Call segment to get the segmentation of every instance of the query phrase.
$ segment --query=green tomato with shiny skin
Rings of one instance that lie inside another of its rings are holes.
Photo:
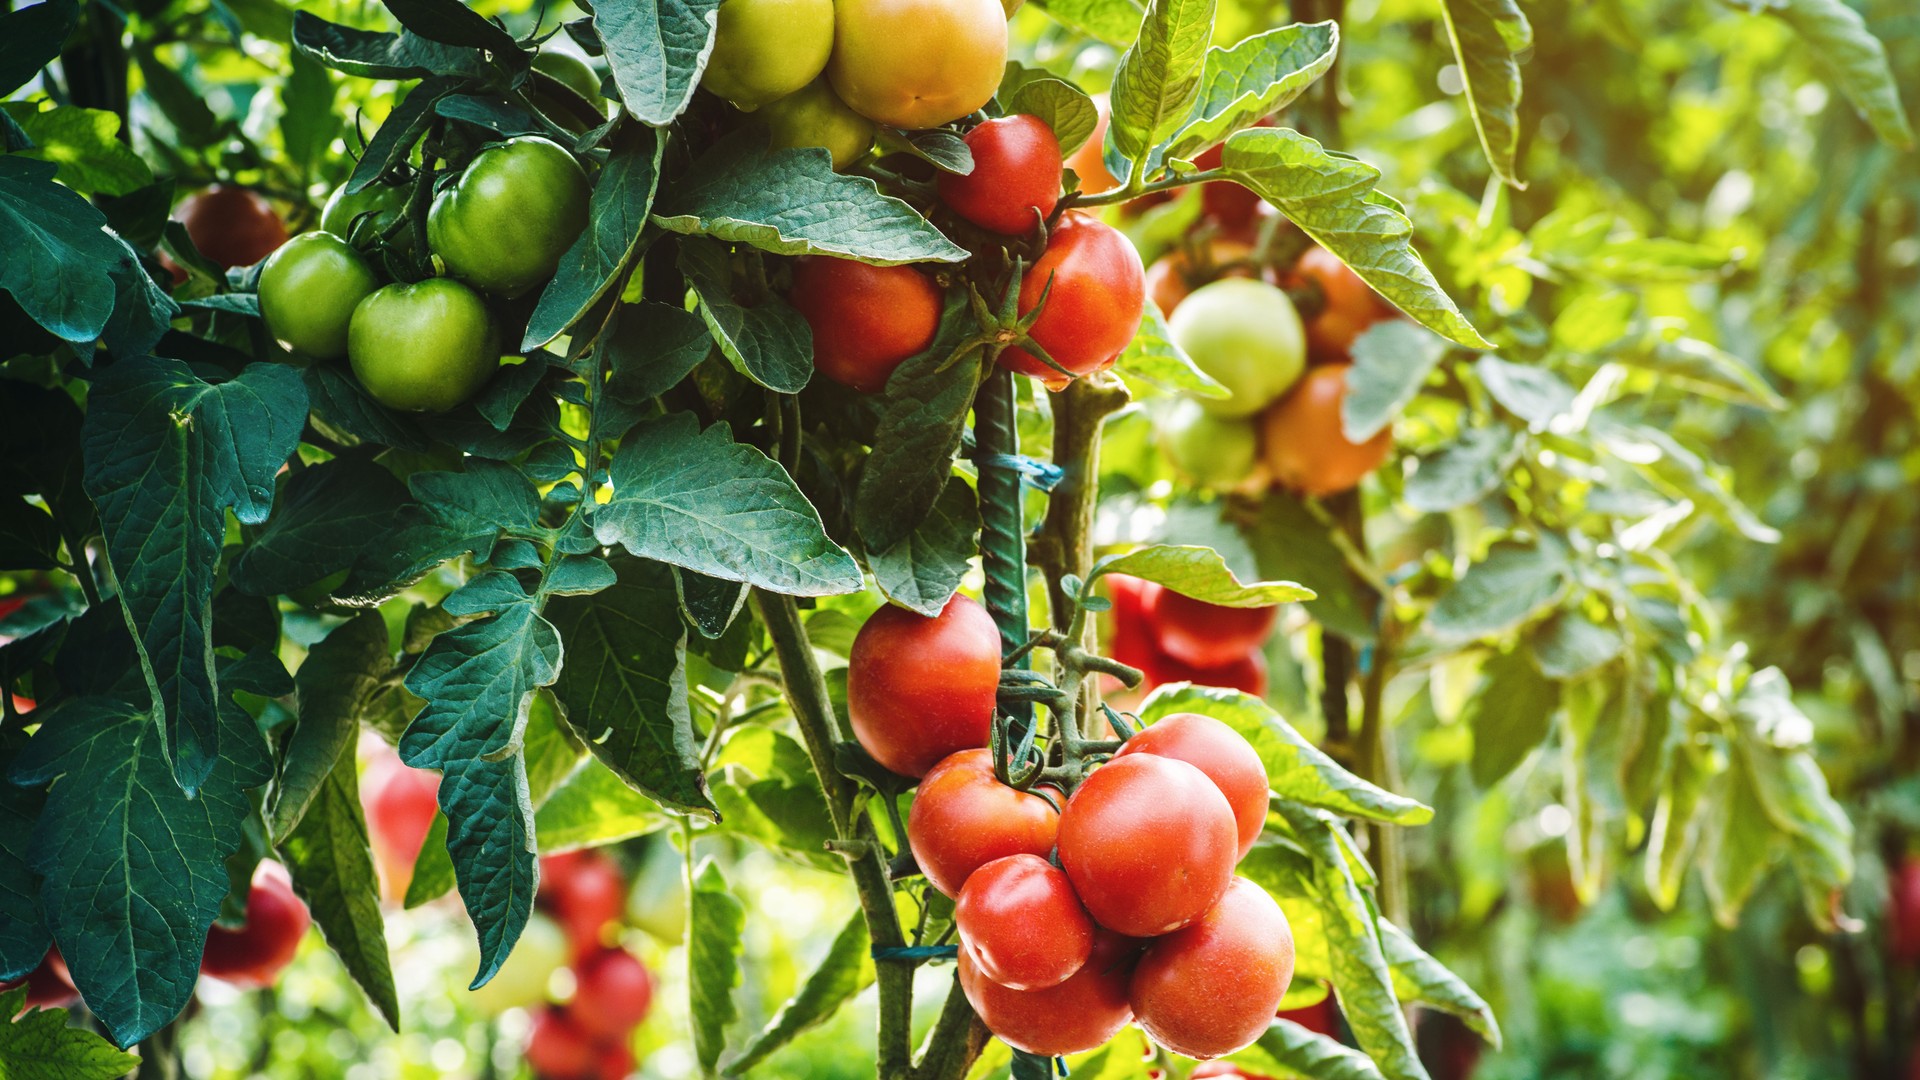
[[[354,310],[349,331],[348,356],[355,375],[374,398],[392,409],[421,412],[446,412],[467,400],[485,384],[499,364],[498,332],[482,296],[452,279],[436,278],[413,284],[393,284],[372,292]]]
[[[344,185],[334,190],[323,207],[320,224],[322,230],[343,238],[349,238],[354,220],[363,214],[371,214],[367,227],[376,233],[388,228],[402,214],[407,198],[407,188],[376,183],[350,194]]]
[[[589,102],[598,102],[601,98],[602,79],[587,62],[569,53],[548,49],[537,53],[532,61],[532,68],[552,76],[578,93]]]
[[[875,141],[875,126],[872,121],[855,112],[840,99],[826,79],[815,79],[805,87],[760,109],[758,115],[764,117],[772,135],[771,145],[776,148],[805,147],[825,147],[831,154],[834,169],[841,170],[865,157]]]
[[[825,69],[834,45],[835,13],[833,0],[723,0],[719,7],[715,44],[700,84],[707,90],[745,110],[756,109],[802,89]]]
[[[290,351],[318,359],[336,359],[347,354],[350,321],[358,304],[380,286],[374,271],[350,244],[328,231],[303,233],[276,250],[262,267],[257,289],[262,317],[273,338]]]
[[[549,139],[524,135],[485,148],[473,159],[457,181],[436,195],[428,219],[428,244],[452,275],[484,291],[507,297],[520,295],[552,276],[562,256],[587,226],[590,190],[586,175],[571,153]]]
[[[1253,472],[1258,459],[1257,431],[1251,419],[1215,415],[1195,400],[1182,398],[1172,403],[1158,420],[1157,429],[1161,450],[1179,473],[1202,487],[1218,491],[1232,490],[1240,486]]]
[[[1195,290],[1176,308],[1168,322],[1171,339],[1207,374],[1231,391],[1230,398],[1203,400],[1204,408],[1223,416],[1249,417],[1280,397],[1300,379],[1306,363],[1305,330],[1296,310],[1285,292],[1263,281],[1239,278],[1223,278]]]

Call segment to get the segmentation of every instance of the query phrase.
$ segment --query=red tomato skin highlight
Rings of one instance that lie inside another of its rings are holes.
[[[1203,668],[1222,667],[1261,647],[1270,636],[1278,616],[1278,607],[1236,608],[1208,603],[1150,583],[1143,598],[1143,607],[1163,653],[1184,664]]]
[[[1325,496],[1351,490],[1390,458],[1394,441],[1391,425],[1382,428],[1362,444],[1347,440],[1340,410],[1347,391],[1349,364],[1328,364],[1311,368],[1283,398],[1273,403],[1259,418],[1262,453],[1269,470],[1279,484],[1302,495]]]
[[[1006,235],[1023,236],[1031,233],[1038,222],[1053,212],[1060,194],[1063,161],[1057,137],[1043,119],[1027,114],[1015,114],[982,122],[964,137],[973,155],[974,170],[965,176],[942,172],[936,181],[940,198],[961,217],[978,226]]]
[[[582,1030],[599,1040],[624,1039],[647,1017],[653,994],[653,980],[647,968],[637,957],[621,948],[604,948],[575,963],[577,990],[570,1009],[572,1018]]]
[[[1270,1024],[1292,978],[1295,956],[1293,937],[1283,912],[1268,894],[1248,880],[1236,877],[1217,903],[1197,922],[1153,942],[1132,974],[1131,1003],[1141,1027],[1159,1044],[1185,1056],[1205,1060],[1236,1052],[1257,1040]]]
[[[1012,855],[1048,856],[1056,843],[1060,814],[1040,796],[1001,784],[994,775],[990,750],[977,748],[954,753],[925,775],[908,815],[908,843],[922,871],[937,890],[950,897],[958,897],[972,874],[986,864]]]
[[[926,349],[934,341],[942,305],[940,290],[929,277],[911,266],[874,266],[856,261],[823,256],[806,256],[795,261],[789,300],[812,328],[815,371],[834,381],[864,393],[878,393],[902,361]]]
[[[624,875],[605,855],[592,851],[579,851],[544,857],[540,860],[541,880],[537,901],[550,912],[566,931],[576,958],[593,954],[603,946],[606,926],[620,920],[625,908],[627,885]]]
[[[1000,641],[991,616],[977,602],[957,593],[937,617],[929,618],[891,604],[880,609],[864,623],[852,646],[848,674],[848,710],[854,733],[863,747],[883,766],[904,776],[921,777],[950,754],[987,745],[1000,676]]]
[[[1135,754],[1150,754],[1184,761],[1206,774],[1227,800],[1235,819],[1238,837],[1237,858],[1244,858],[1263,828],[1269,810],[1269,776],[1255,749],[1243,736],[1215,718],[1195,713],[1180,713],[1164,717],[1128,740],[1116,755],[1116,759]]]
[[[1023,317],[1037,305],[1043,293],[1048,297],[1045,309],[1030,330],[1030,336],[1060,365],[1074,376],[1090,374],[1110,365],[1132,340],[1141,320],[1146,297],[1145,271],[1137,252],[1122,233],[1077,210],[1063,216],[1050,234],[1046,250],[1024,275],[1017,308]],[[1002,352],[999,364],[1010,370],[1036,377],[1054,388],[1071,380],[1024,349],[1014,347]]]
[[[200,967],[201,972],[242,988],[255,989],[271,986],[293,959],[312,920],[306,905],[295,895],[286,872],[278,863],[262,862],[255,873],[248,896],[245,925],[234,931],[215,926],[210,929]]]
[[[525,1060],[539,1080],[595,1080],[599,1072],[600,1051],[591,1035],[579,1027],[566,1008],[548,1006],[535,1013],[525,1049]]]
[[[972,873],[957,899],[955,917],[960,942],[982,974],[998,984],[1017,990],[1042,990],[1062,983],[1085,965],[1092,948],[1095,928],[1064,873],[1039,855],[1021,854],[995,860]]]
[[[1088,911],[1100,925],[1134,938],[1168,934],[1200,918],[1228,887],[1237,858],[1238,832],[1231,807],[1207,774],[1184,761],[1147,754],[1118,757],[1094,771],[1074,794],[1062,815],[1057,849],[1062,865]]]
[[[1133,1018],[1128,999],[1129,982],[1140,944],[1105,929],[1097,931],[1089,958],[1079,971],[1061,984],[1039,991],[1023,991],[1000,986],[984,976],[964,949],[959,958],[959,980],[964,993],[989,1030],[1012,1047],[1043,1056],[1065,1055],[1091,1050],[1107,1042]]]

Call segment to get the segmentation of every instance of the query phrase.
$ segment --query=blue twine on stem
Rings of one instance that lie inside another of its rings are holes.
[[[947,959],[956,958],[958,954],[958,945],[905,946],[885,947],[875,946],[870,949],[870,955],[875,961],[894,960],[908,960]]]
[[[977,463],[979,467],[1008,469],[1019,473],[1024,481],[1033,487],[1044,492],[1051,492],[1064,477],[1064,471],[1056,465],[1024,455],[1012,454],[995,454],[980,458]]]

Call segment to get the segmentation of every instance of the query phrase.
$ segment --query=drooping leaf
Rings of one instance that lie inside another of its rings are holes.
[[[1178,713],[1198,713],[1222,721],[1248,740],[1266,768],[1270,788],[1282,798],[1340,814],[1411,826],[1424,824],[1434,816],[1431,809],[1415,800],[1383,790],[1344,769],[1312,744],[1264,701],[1236,690],[1171,683],[1155,690],[1140,706],[1140,717],[1149,724]]]
[[[215,673],[209,625],[214,581],[229,509],[246,525],[264,522],[273,503],[273,475],[296,447],[308,407],[300,376],[290,367],[257,362],[229,381],[209,385],[179,361],[139,357],[116,362],[96,379],[86,418],[84,453],[87,490],[99,511],[108,554],[160,722],[164,748],[180,784],[191,793],[212,773],[217,750]]]
[[[547,344],[585,316],[618,283],[643,246],[643,236],[658,186],[659,168],[667,139],[654,128],[628,124],[612,139],[611,154],[597,176],[590,201],[588,226],[562,257],[556,273],[543,290],[522,340],[523,350]]]
[[[1316,599],[1314,591],[1291,581],[1240,583],[1218,552],[1209,547],[1186,545],[1156,545],[1098,559],[1089,575],[1089,580],[1108,573],[1121,573],[1155,582],[1181,594],[1223,607],[1252,608]]]
[[[828,1020],[847,1002],[874,980],[873,964],[868,954],[870,939],[864,918],[855,912],[836,937],[827,952],[792,997],[787,1000],[750,1043],[725,1063],[721,1073],[730,1076],[741,1076],[802,1033]]]
[[[404,484],[365,454],[353,454],[304,468],[287,478],[266,524],[232,564],[229,578],[238,589],[259,596],[270,596],[299,589],[353,565],[370,535],[378,535],[391,526],[400,507],[409,501]]]
[[[1786,835],[1802,856],[1797,862],[1803,875],[1811,874],[1817,886],[1826,891],[1840,888],[1852,878],[1854,827],[1845,810],[1831,796],[1826,779],[1812,752],[1813,723],[1792,701],[1790,688],[1779,669],[1770,668],[1752,675],[1733,705],[1739,737],[1733,743],[1751,782],[1753,792],[1774,827]]]
[[[785,255],[822,254],[886,265],[920,262],[961,262],[969,256],[903,201],[881,194],[872,179],[833,172],[830,156],[822,147],[767,149],[764,134],[745,129],[709,149],[655,207],[655,223],[675,233],[708,236]]]
[[[1229,48],[1212,48],[1207,51],[1198,96],[1185,125],[1166,148],[1165,157],[1188,160],[1234,133],[1284,109],[1332,66],[1340,45],[1339,26],[1332,21],[1279,27],[1244,39]]]
[[[1503,1039],[1496,1019],[1488,1003],[1462,979],[1422,949],[1404,930],[1382,919],[1378,924],[1381,934],[1384,954],[1391,969],[1398,996],[1404,1001],[1415,1001],[1457,1016],[1497,1050]]]
[[[1713,514],[1749,540],[1759,543],[1779,543],[1781,532],[1762,521],[1732,493],[1722,481],[1710,471],[1707,462],[1664,431],[1648,425],[1624,426],[1597,418],[1591,429],[1598,446],[1629,464],[1666,493],[1682,497]]]
[[[749,306],[735,297],[728,245],[700,238],[690,238],[681,244],[680,266],[698,301],[698,311],[712,338],[736,369],[758,384],[779,393],[796,393],[805,387],[814,372],[812,331],[804,317],[787,300],[772,294]]]
[[[284,751],[270,821],[270,834],[276,843],[284,843],[341,760],[352,762],[362,714],[392,667],[386,624],[376,612],[363,612],[311,646],[295,678],[298,707],[297,726]]]
[[[1493,545],[1486,557],[1472,566],[1434,606],[1427,617],[1427,629],[1438,641],[1460,644],[1508,631],[1560,600],[1568,588],[1566,552],[1558,542],[1550,539],[1531,544],[1507,541]]]
[[[1524,421],[1535,431],[1544,431],[1555,418],[1567,412],[1574,405],[1575,391],[1555,373],[1543,366],[1512,363],[1491,354],[1476,360],[1474,368],[1487,390],[1500,405]]]
[[[1202,76],[1213,25],[1215,0],[1150,0],[1137,38],[1116,64],[1110,95],[1112,114],[1107,140],[1129,162],[1145,161],[1149,151],[1166,141],[1190,115],[1201,91]]]
[[[349,193],[361,192],[407,159],[412,149],[433,122],[438,103],[462,85],[459,79],[451,76],[436,75],[421,80],[392,109],[370,139],[345,186]]]
[[[1305,610],[1325,627],[1357,641],[1371,641],[1376,633],[1371,612],[1378,596],[1370,585],[1354,571],[1324,525],[1297,497],[1276,490],[1263,499],[1253,520],[1244,527],[1261,575],[1293,579],[1316,595]]]
[[[1736,758],[1729,768],[1709,780],[1701,808],[1699,849],[1705,889],[1716,921],[1729,928],[1737,924],[1740,911],[1768,868],[1775,863],[1775,832],[1743,761]]]
[[[1532,28],[1515,0],[1442,0],[1441,8],[1465,87],[1466,99],[1483,148],[1496,176],[1515,187],[1521,186],[1515,159],[1519,138],[1519,107],[1522,88],[1518,56],[1532,47]]]
[[[1776,411],[1784,409],[1787,403],[1761,374],[1745,361],[1707,342],[1662,332],[1650,334],[1637,343],[1612,351],[1610,358],[1632,367],[1653,372],[1663,379],[1683,388],[1738,404],[1752,405]]]
[[[1027,67],[1011,60],[996,96],[1007,114],[1029,114],[1044,120],[1054,133],[1063,155],[1071,155],[1093,135],[1098,121],[1098,112],[1090,97],[1071,82],[1055,77],[1044,69]]]
[[[1371,1058],[1333,1038],[1319,1034],[1289,1020],[1276,1020],[1251,1047],[1234,1054],[1228,1060],[1249,1070],[1271,1075],[1293,1075],[1323,1080],[1380,1080],[1382,1074]]]
[[[329,22],[304,9],[293,14],[292,37],[295,47],[326,67],[363,78],[405,80],[442,76],[483,77],[488,69],[485,57],[476,49],[436,42],[409,32],[392,33],[357,29]]]
[[[903,362],[890,376],[880,402],[880,420],[854,496],[855,527],[869,550],[884,550],[901,541],[929,515],[946,486],[963,436],[967,414],[985,373],[982,364],[969,360],[949,364],[951,347],[966,331],[971,319],[963,302],[951,299],[931,348]]]
[[[626,110],[642,122],[657,127],[668,124],[687,108],[714,43],[719,0],[669,0],[661,4],[638,0],[602,0],[594,5],[593,25]]]
[[[123,1052],[87,1028],[68,1025],[68,1009],[26,1009],[27,987],[18,987],[0,994],[0,1055],[0,1075],[12,1080],[117,1080],[140,1066],[140,1057]]]
[[[26,315],[54,335],[70,342],[90,342],[101,336],[114,307],[116,288],[108,272],[119,257],[119,244],[104,230],[105,217],[77,193],[54,182],[58,165],[9,153],[0,157],[0,246],[9,256],[0,262],[0,289],[10,293]]]
[[[1446,296],[1411,244],[1412,225],[1396,202],[1375,190],[1380,171],[1362,162],[1328,153],[1318,142],[1285,128],[1252,128],[1233,134],[1224,145],[1223,166],[1230,177],[1255,192],[1344,262],[1377,291],[1419,323],[1451,341],[1474,349],[1490,345],[1466,320],[1452,299]]]
[[[463,900],[479,937],[481,960],[472,987],[483,985],[498,971],[530,916],[537,877],[531,798],[521,749],[532,696],[536,688],[553,684],[562,665],[562,641],[555,629],[527,602],[439,635],[405,679],[407,689],[428,703],[408,727],[398,749],[405,764],[442,772],[438,801],[448,820],[447,842]]]
[[[693,728],[687,696],[685,657],[687,631],[679,616],[677,590],[671,569],[656,561],[628,560],[621,565],[617,585],[590,596],[556,598],[546,611],[568,648],[567,663],[553,689],[569,723],[600,761],[627,783],[661,804],[684,811],[716,812],[700,768],[700,740]]]
[[[975,541],[980,529],[980,515],[976,493],[963,477],[952,476],[928,517],[909,535],[881,552],[868,552],[868,562],[878,586],[892,602],[929,617],[937,616],[958,588],[977,549]]]
[[[1347,373],[1347,392],[1340,405],[1343,429],[1349,442],[1363,443],[1391,423],[1393,418],[1403,412],[1447,351],[1448,343],[1417,325],[1399,320],[1384,320],[1367,329],[1354,341],[1351,351],[1354,363]]]
[[[394,1031],[400,1030],[400,1015],[385,937],[385,923],[380,908],[380,892],[359,795],[355,758],[351,752],[340,754],[309,799],[306,810],[290,833],[278,841],[278,849],[296,890],[308,906],[315,924],[348,972]],[[360,617],[380,626],[378,616],[368,613]]]
[[[687,944],[690,1005],[696,1054],[702,1069],[711,1074],[726,1049],[728,1027],[739,1017],[733,993],[741,982],[740,958],[745,917],[744,906],[731,890],[718,864],[710,857],[692,875],[690,883],[690,912]]]
[[[512,35],[459,0],[382,0],[383,4],[406,29],[428,40],[493,53],[496,62],[526,65],[528,61]]]
[[[1547,736],[1560,703],[1561,685],[1541,674],[1519,649],[1493,658],[1483,666],[1483,680],[1478,694],[1468,705],[1464,719],[1474,733],[1472,771],[1475,784],[1489,788],[1519,765]]]
[[[295,50],[289,55],[289,73],[283,85],[281,96],[284,109],[279,124],[283,143],[292,162],[305,174],[321,159],[329,142],[338,133],[341,122],[333,107],[334,89],[326,68],[307,52]]]
[[[1671,910],[1678,902],[1685,872],[1699,836],[1699,812],[1712,774],[1698,755],[1684,746],[1675,752],[1663,783],[1650,827],[1644,877],[1649,894],[1661,911]]]
[[[1914,139],[1884,45],[1871,33],[1862,14],[1843,0],[1787,0],[1781,5],[1766,4],[1766,11],[1788,23],[1833,73],[1839,87],[1885,143],[1904,150],[1913,147]]]
[[[722,424],[701,431],[694,415],[682,412],[646,420],[636,426],[610,464],[613,497],[593,515],[594,537],[606,546],[619,545],[638,557],[659,560],[708,575],[794,595],[824,595],[856,591],[864,581],[853,559],[826,536],[817,513],[779,465],[751,446],[734,442]]]
[[[681,609],[695,630],[708,639],[722,638],[746,604],[750,590],[744,584],[712,578],[681,568],[673,568]]]

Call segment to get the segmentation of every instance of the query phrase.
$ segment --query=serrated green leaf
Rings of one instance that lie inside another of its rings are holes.
[[[1487,354],[1475,361],[1474,370],[1489,393],[1502,407],[1524,421],[1536,432],[1546,430],[1553,420],[1569,411],[1575,402],[1575,391],[1555,373],[1543,366],[1512,363]]]
[[[1752,675],[1733,704],[1738,737],[1732,741],[1758,799],[1773,826],[1786,835],[1802,857],[1796,861],[1820,891],[1836,890],[1852,879],[1854,828],[1845,811],[1830,795],[1827,782],[1811,751],[1814,724],[1794,705],[1784,674],[1771,667]]]
[[[1561,698],[1561,684],[1545,677],[1519,650],[1494,657],[1483,666],[1483,679],[1477,695],[1469,702],[1463,720],[1473,732],[1472,776],[1481,788],[1491,787],[1518,766],[1548,735]]]
[[[710,856],[690,878],[690,913],[687,944],[690,1004],[696,1054],[703,1070],[711,1074],[726,1048],[728,1027],[739,1017],[733,995],[741,980],[740,958],[745,917],[744,905],[733,895],[718,864]]]
[[[339,131],[340,121],[333,108],[334,90],[332,81],[324,66],[307,52],[292,50],[289,57],[289,70],[281,91],[283,110],[279,125],[282,141],[289,158],[303,175],[308,175],[315,163],[323,158],[328,144]]]
[[[603,47],[604,54],[626,110],[642,122],[657,127],[668,124],[688,107],[714,43],[719,0],[668,0],[659,4],[638,0],[602,0],[594,5],[593,29]]]
[[[405,487],[393,474],[361,453],[309,466],[287,476],[266,524],[232,564],[229,577],[236,587],[255,596],[270,596],[293,591],[353,565],[370,536],[386,532],[409,497]]]
[[[0,98],[8,95],[29,81],[44,67],[58,56],[78,20],[79,6],[75,0],[49,0],[0,15]]]
[[[1340,46],[1339,26],[1331,20],[1318,23],[1285,25],[1245,39],[1228,48],[1211,48],[1206,54],[1199,92],[1189,119],[1165,149],[1165,158],[1189,160],[1230,135],[1282,110],[1331,68]]]
[[[490,556],[501,529],[531,529],[538,524],[539,497],[526,475],[506,464],[468,458],[463,472],[426,472],[413,474],[406,482],[415,500],[399,507],[393,524],[373,542],[366,544],[346,580],[333,592],[337,600],[358,605],[376,603],[415,581],[442,562],[471,551],[483,559]]]
[[[213,769],[218,750],[215,704],[217,698],[210,629],[212,593],[229,509],[243,524],[258,525],[266,519],[274,497],[274,474],[296,448],[307,413],[306,395],[297,372],[283,365],[249,364],[239,376],[216,385],[205,382],[181,362],[148,357],[120,360],[96,377],[86,417],[84,444],[86,488],[98,509],[112,571],[120,583],[123,607],[140,649],[141,667],[160,720],[165,752],[181,785],[192,793]]]
[[[644,236],[658,187],[660,167],[666,144],[665,136],[651,127],[625,124],[611,143],[611,154],[595,180],[589,205],[588,226],[563,255],[554,276],[544,287],[523,336],[522,349],[532,349],[551,342],[585,317],[620,280],[644,247]]]
[[[1448,350],[1448,343],[1420,326],[1400,320],[1386,320],[1373,324],[1354,341],[1351,351],[1354,363],[1347,371],[1347,392],[1341,403],[1342,426],[1348,440],[1356,444],[1363,443],[1392,422],[1409,404]]]
[[[568,722],[600,761],[627,783],[661,804],[686,812],[716,812],[700,768],[700,740],[693,728],[687,696],[685,657],[687,630],[679,616],[677,591],[671,570],[659,562],[630,560],[620,566],[618,584],[591,596],[558,598],[546,610],[567,645],[567,663],[553,687]]]
[[[294,886],[308,906],[314,922],[349,974],[395,1032],[400,1029],[400,1012],[384,932],[385,924],[380,908],[380,892],[358,790],[357,767],[353,753],[341,753],[314,793],[296,827],[277,844]],[[370,613],[360,617],[381,626],[379,617]]]
[[[879,588],[893,602],[928,617],[937,616],[959,587],[977,550],[975,542],[982,522],[975,492],[963,477],[952,476],[928,517],[908,536],[881,552],[868,552],[868,562]]]
[[[363,612],[311,646],[295,678],[298,707],[298,723],[283,753],[270,820],[270,833],[276,843],[283,843],[306,812],[309,804],[343,759],[351,762],[360,729],[360,718],[393,665],[385,622],[376,612]]]
[[[1502,425],[1467,429],[1457,441],[1419,459],[1416,470],[1406,483],[1402,497],[1411,509],[1427,513],[1442,513],[1480,501],[1499,489],[1520,448],[1509,429]]]
[[[1515,156],[1519,140],[1519,110],[1522,88],[1518,57],[1533,46],[1532,28],[1515,0],[1442,0],[1442,11],[1453,50],[1462,75],[1468,105],[1483,148],[1496,176],[1515,187],[1524,187],[1518,179]]]
[[[536,829],[542,851],[553,852],[602,845],[656,832],[671,825],[675,819],[652,800],[635,791],[597,758],[591,757],[550,793],[535,815]]]
[[[1404,1001],[1415,1001],[1458,1017],[1496,1049],[1501,1046],[1502,1038],[1496,1018],[1487,1002],[1458,976],[1422,949],[1404,930],[1382,919],[1379,923],[1384,955],[1390,966],[1398,995]]]
[[[528,602],[439,635],[407,676],[405,687],[427,703],[408,727],[398,749],[405,764],[442,772],[438,801],[448,820],[447,843],[464,901],[479,938],[481,962],[470,989],[485,984],[498,971],[530,916],[537,878],[531,797],[521,749],[533,692],[557,679],[562,657],[561,636]]]
[[[671,232],[712,237],[786,255],[833,255],[883,266],[919,262],[961,262],[970,256],[903,201],[882,194],[870,178],[833,172],[830,153],[818,147],[767,150],[763,133],[744,130],[709,149],[655,207],[655,223]]]
[[[702,432],[694,415],[682,412],[646,420],[636,426],[610,464],[613,497],[593,515],[594,536],[600,543],[726,580],[739,581],[789,595],[824,595],[856,591],[864,581],[853,558],[828,538],[816,512],[781,467],[756,448],[732,441],[725,425],[715,424]]]
[[[438,899],[454,889],[457,883],[457,876],[447,846],[448,821],[444,813],[436,810],[411,871],[403,903],[405,910],[412,910]]]
[[[1130,163],[1144,161],[1150,151],[1165,142],[1191,114],[1201,91],[1202,76],[1213,26],[1215,0],[1150,0],[1137,38],[1116,64],[1110,96],[1112,113],[1107,139]]]
[[[28,317],[54,335],[70,342],[91,342],[102,334],[115,305],[116,287],[108,272],[120,255],[120,246],[103,228],[106,218],[77,193],[54,182],[57,165],[11,154],[0,156],[0,248],[11,253],[0,265],[0,289],[10,293]]]
[[[1267,770],[1270,789],[1281,798],[1345,815],[1409,826],[1423,825],[1433,817],[1432,809],[1414,800],[1379,788],[1345,770],[1311,743],[1265,702],[1237,690],[1174,684],[1156,689],[1140,706],[1140,718],[1150,723],[1177,713],[1192,712],[1212,717],[1234,729],[1252,745]]]
[[[1226,1059],[1249,1070],[1256,1070],[1265,1074],[1310,1077],[1314,1080],[1381,1080],[1381,1071],[1366,1054],[1288,1020],[1276,1020],[1252,1046],[1234,1054]]]
[[[1089,574],[1089,581],[1107,573],[1121,573],[1157,583],[1184,595],[1223,607],[1250,608],[1316,599],[1314,591],[1290,581],[1241,583],[1216,550],[1207,547],[1183,545],[1156,545],[1098,559]]]
[[[1412,225],[1398,205],[1375,189],[1381,173],[1363,162],[1329,153],[1318,142],[1287,128],[1252,128],[1233,134],[1224,145],[1223,166],[1231,178],[1257,193],[1320,244],[1342,260],[1379,293],[1418,322],[1451,341],[1472,348],[1490,347],[1441,289],[1411,244]]]
[[[1144,305],[1140,327],[1116,362],[1115,369],[1132,384],[1135,379],[1142,380],[1161,390],[1199,398],[1223,399],[1232,395],[1228,389],[1199,368],[1172,339],[1164,317],[1155,304]]]
[[[1558,542],[1524,543],[1507,541],[1495,544],[1484,559],[1472,565],[1458,582],[1434,605],[1427,618],[1427,630],[1437,640],[1448,643],[1465,643],[1511,630],[1564,596],[1568,587],[1566,554]]]
[[[899,542],[926,518],[945,489],[964,433],[966,417],[985,373],[983,364],[970,359],[950,364],[952,347],[970,331],[972,320],[964,301],[950,296],[933,344],[923,353],[906,359],[890,376],[880,401],[880,420],[854,496],[854,522],[869,550],[884,550]]]
[[[598,338],[598,347],[609,370],[607,391],[617,399],[634,404],[643,403],[667,391],[687,376],[710,352],[714,343],[700,315],[654,301],[635,305],[621,305],[611,331]]]
[[[1649,894],[1662,911],[1672,910],[1678,902],[1685,872],[1699,835],[1699,811],[1712,775],[1695,752],[1682,745],[1672,756],[1668,773],[1664,779],[1649,832],[1649,842],[1645,866],[1645,880]]]
[[[33,140],[34,149],[23,152],[23,156],[54,163],[58,168],[57,181],[84,194],[124,196],[154,182],[152,173],[144,161],[118,137],[120,118],[112,112],[71,106],[58,106],[42,109],[39,102],[6,102],[0,107]]]
[[[68,1009],[26,1009],[27,988],[21,987],[0,994],[0,1063],[0,1075],[10,1080],[117,1080],[140,1066],[141,1058],[118,1049],[86,1027],[68,1026]]]
[[[737,370],[760,385],[779,393],[796,393],[805,387],[814,372],[812,331],[806,319],[787,300],[772,294],[751,307],[736,300],[729,248],[725,243],[692,237],[680,245],[680,266],[696,296],[699,313],[712,339]]]
[[[1899,90],[1884,45],[1870,31],[1862,14],[1842,0],[1789,0],[1768,12],[1786,22],[1833,72],[1840,89],[1873,128],[1883,142],[1900,149],[1911,149],[1915,140],[1900,98]]]

